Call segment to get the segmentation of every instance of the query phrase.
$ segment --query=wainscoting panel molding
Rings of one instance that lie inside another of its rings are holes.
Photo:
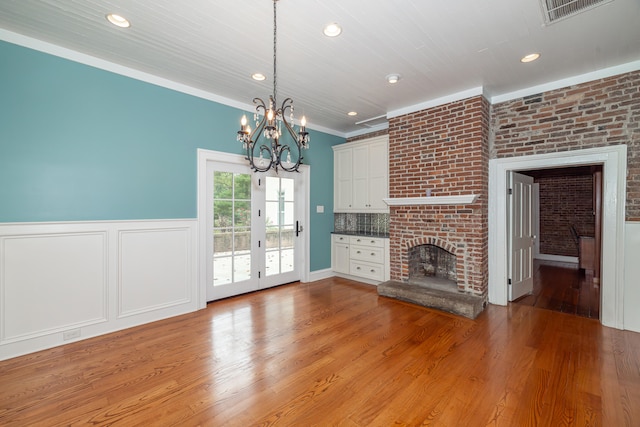
[[[197,265],[197,220],[144,220],[132,221],[30,223],[0,223],[0,360],[6,359],[71,342],[198,310]]]
[[[624,320],[625,329],[640,332],[640,311],[637,307],[640,302],[640,263],[637,261],[640,260],[640,222],[633,222],[627,221],[625,225],[625,272]]]
[[[119,304],[118,317],[124,317],[190,302],[192,297],[189,291],[189,283],[191,283],[190,258],[194,256],[190,249],[192,245],[191,240],[190,229],[186,227],[181,229],[123,230],[119,232]]]
[[[107,317],[107,285],[106,281],[107,251],[107,237],[105,231],[94,233],[70,233],[6,236],[0,237],[2,248],[0,291],[2,296],[2,327],[0,344],[33,338],[52,333],[106,321]]]

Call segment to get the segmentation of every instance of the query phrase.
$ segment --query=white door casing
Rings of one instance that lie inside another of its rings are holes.
[[[507,306],[508,300],[508,267],[507,199],[506,191],[508,171],[515,170],[525,170],[603,164],[602,246],[601,295],[601,324],[624,330],[624,245],[627,151],[626,145],[618,145],[587,149],[490,160],[489,167],[489,303]]]

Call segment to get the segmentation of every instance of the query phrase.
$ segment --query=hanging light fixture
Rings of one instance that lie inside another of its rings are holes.
[[[302,117],[297,134],[294,129],[293,102],[292,98],[286,98],[277,109],[277,96],[276,48],[277,32],[276,5],[278,0],[273,0],[273,19],[274,23],[273,42],[273,91],[269,99],[268,106],[261,98],[254,98],[253,101],[256,106],[254,117],[256,128],[252,131],[248,125],[246,115],[241,118],[241,127],[237,134],[237,140],[243,143],[243,147],[246,151],[246,157],[252,169],[257,172],[265,172],[273,169],[277,172],[279,168],[289,172],[298,171],[303,159],[302,149],[308,149],[310,139],[306,127],[306,117]],[[287,139],[291,138],[294,145],[284,145],[279,142],[283,137]],[[261,137],[269,141],[260,142]]]

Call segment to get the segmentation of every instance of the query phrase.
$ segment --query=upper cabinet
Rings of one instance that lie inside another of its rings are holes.
[[[388,197],[388,135],[355,142],[334,146],[334,212],[374,212],[385,213],[390,210],[383,200]]]

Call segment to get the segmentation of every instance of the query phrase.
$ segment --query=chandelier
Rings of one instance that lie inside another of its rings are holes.
[[[246,157],[252,169],[257,172],[265,172],[273,169],[277,172],[279,168],[289,172],[297,172],[303,159],[302,149],[308,149],[310,137],[306,129],[306,120],[303,115],[297,134],[294,129],[293,102],[292,98],[286,98],[277,109],[276,37],[277,33],[276,8],[277,0],[273,0],[273,19],[274,23],[273,42],[273,91],[269,99],[268,106],[261,98],[254,98],[253,102],[257,106],[254,114],[255,128],[253,132],[248,125],[246,115],[241,118],[241,127],[237,134],[237,140],[241,142],[246,153]],[[288,139],[290,137],[293,143],[285,145],[280,143],[282,137]],[[264,138],[262,143],[260,138]]]

